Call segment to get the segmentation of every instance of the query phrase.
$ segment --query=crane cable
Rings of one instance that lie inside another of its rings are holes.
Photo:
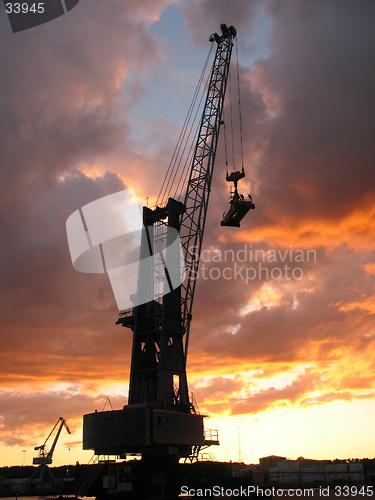
[[[176,189],[174,197],[180,200],[186,187],[187,178],[190,171],[190,167],[192,162],[198,135],[199,133],[199,127],[200,126],[196,127],[194,136],[190,144],[188,155],[186,157],[185,161]],[[206,83],[203,89],[204,89],[201,95],[199,103],[196,108],[194,119],[189,134],[189,138],[192,131],[202,105],[203,99],[205,96],[205,89],[208,88],[210,76],[210,73],[207,77]],[[178,191],[181,184],[181,188],[178,194]]]
[[[157,205],[165,202],[172,187],[171,185],[169,192],[168,190],[170,184],[174,182],[186,146],[186,144],[180,157],[181,148],[184,142],[186,134],[201,87],[202,83],[212,51],[213,43],[212,43],[209,50],[203,69],[201,74],[191,103],[176,145],[158,196],[156,203]],[[177,170],[173,177],[173,174],[177,164],[177,169]],[[190,137],[190,132],[188,138]],[[177,163],[179,159],[179,163]]]
[[[232,155],[233,171],[235,171],[236,170],[235,165],[235,161],[234,140],[234,132],[233,119],[232,98],[232,89],[231,78],[231,74],[229,71],[229,84],[230,104],[230,117],[231,137],[231,143]]]
[[[237,87],[238,99],[239,121],[240,137],[240,141],[241,167],[244,172],[244,164],[243,141],[242,119],[241,106],[240,81],[239,74],[238,47],[238,43],[236,38],[235,44],[236,48],[236,56],[237,62],[236,66],[237,72]],[[233,171],[237,170],[235,164],[236,162],[235,148],[234,145],[234,133],[232,95],[232,85],[231,74],[229,71],[229,91],[230,101],[229,105],[230,117],[230,136],[231,140],[232,166]],[[226,169],[226,173],[228,176],[228,158],[226,125],[225,115],[223,109],[224,139],[225,151]]]
[[[225,111],[223,108],[223,120],[222,122],[224,130],[224,140],[225,154],[226,172],[227,177],[229,173],[228,170],[228,162],[227,143],[226,127],[225,122],[226,124],[225,115]]]
[[[187,138],[182,152],[179,159],[178,167],[173,178],[171,188],[169,192],[169,196],[171,193],[173,184],[185,153],[186,148],[190,140],[191,134],[194,128],[197,117],[202,104],[203,98],[205,94],[204,90],[208,84],[208,80],[203,88],[203,91],[197,106],[196,103],[199,93],[201,90],[204,76],[207,70],[208,63],[211,55],[213,44],[211,44],[199,81],[197,87],[191,106],[190,105],[191,110],[190,117],[191,117],[195,106],[196,110],[193,120],[191,124],[189,133]],[[185,183],[185,181],[189,171],[190,163],[193,153],[194,147],[198,133],[198,128],[196,128],[195,134],[192,141],[190,143],[190,147],[188,155],[186,157],[185,161],[178,183],[176,187],[175,198],[177,197],[177,192],[183,178],[183,181],[180,193],[178,197],[181,198]],[[179,149],[181,148],[181,144]]]
[[[190,147],[188,153],[185,157],[185,161],[174,194],[174,198],[180,198],[182,194],[183,188],[185,184],[185,179],[187,176],[188,171],[187,167],[190,166],[193,151],[198,133],[198,128],[195,129],[195,133],[192,141],[189,140],[193,131],[200,108],[205,94],[202,92],[198,105],[196,107],[194,118],[191,125],[189,133],[179,160],[178,168],[175,172],[172,182],[172,187],[174,183],[179,169],[187,147],[190,141]],[[182,187],[179,195],[177,195],[178,190],[182,180],[183,180]],[[205,88],[208,82],[206,82]]]
[[[184,164],[179,180],[177,184],[175,193],[174,198],[180,200],[182,196],[184,190],[186,186],[186,183],[189,172],[189,167],[192,161],[193,151],[194,145],[196,141],[198,133],[198,128],[195,133],[192,141],[190,145],[189,151]],[[197,109],[196,116],[200,108],[201,100]],[[196,119],[194,118],[194,124]],[[180,187],[180,191],[178,191]],[[203,93],[202,96],[203,98]],[[193,124],[192,127],[193,129]]]
[[[239,74],[238,38],[235,39],[236,55],[237,83],[238,103],[239,117],[240,139],[241,149],[240,147],[241,155],[241,163],[242,171],[244,171],[244,163],[243,140],[242,118],[241,107],[240,79]],[[232,92],[231,73],[230,70],[228,74],[229,80],[230,106],[231,143],[233,167],[233,171],[235,171],[235,160],[234,135],[232,97]],[[183,178],[182,186],[184,186],[188,172],[184,173],[187,164],[198,132],[197,130],[188,156],[185,162],[184,168],[179,180],[175,194],[175,198],[177,195],[178,188]],[[227,140],[225,112],[223,108],[223,115],[224,137],[226,172],[228,175],[228,161]],[[181,198],[183,189],[182,187],[178,197]],[[197,115],[200,105],[200,104],[198,105],[196,113]],[[202,94],[201,101],[203,96]]]
[[[190,145],[189,153],[185,155],[191,136],[198,113],[204,96],[203,92],[197,106],[197,100],[202,87],[202,83],[205,75],[212,50],[214,44],[212,42],[192,100],[170,162],[159,193],[156,201],[156,205],[164,205],[171,194],[179,171],[180,175],[177,184],[175,188],[174,197],[180,199],[182,195],[189,170],[190,163],[194,152],[194,143],[198,133],[198,128]],[[236,53],[237,84],[240,134],[241,154],[241,165],[243,171],[244,169],[243,134],[242,123],[241,102],[239,68],[238,45],[237,38],[235,41]],[[230,112],[230,128],[233,169],[235,172],[234,124],[233,126],[232,86],[231,78],[229,72]],[[228,172],[228,160],[226,122],[224,116],[224,135],[226,166],[227,174]],[[180,169],[184,156],[186,157],[181,171]],[[193,120],[191,119],[195,108],[195,114]]]
[[[241,155],[241,161],[242,169],[244,172],[244,163],[243,142],[243,137],[242,124],[241,103],[240,85],[239,70],[238,44],[237,40],[236,38],[235,44],[236,50],[237,72],[238,95],[239,117],[240,133]]]

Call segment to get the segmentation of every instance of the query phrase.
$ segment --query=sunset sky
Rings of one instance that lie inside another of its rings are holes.
[[[60,415],[66,419],[72,431],[70,438],[64,430],[57,446],[53,466],[88,461],[93,452],[82,450],[82,414],[103,410],[108,397],[116,410],[127,404],[132,332],[115,325],[118,312],[107,275],[79,273],[73,269],[66,237],[66,218],[80,207],[103,196],[132,187],[141,206],[156,199],[209,48],[208,38],[224,22],[237,28],[246,178],[238,185],[244,194],[251,193],[257,209],[248,214],[239,229],[220,227],[221,214],[229,207],[222,136],[217,159],[204,241],[206,274],[199,277],[195,299],[188,355],[188,380],[202,413],[209,415],[205,427],[219,430],[220,446],[208,450],[219,460],[238,460],[238,432],[244,461],[251,464],[267,454],[322,459],[375,457],[375,294],[375,48],[375,2],[347,0],[83,0],[66,15],[39,27],[13,34],[2,2],[0,6],[0,223],[1,227],[0,466],[29,464]],[[290,267],[288,276],[276,270]]]

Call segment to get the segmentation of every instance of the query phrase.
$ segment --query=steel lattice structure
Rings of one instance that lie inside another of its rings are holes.
[[[187,356],[188,341],[194,294],[205,225],[214,166],[223,109],[224,101],[234,37],[237,35],[234,27],[227,28],[222,26],[223,36],[215,34],[212,40],[216,40],[217,47],[200,127],[185,198],[186,213],[182,214],[180,236],[185,255],[185,261],[187,272],[187,280],[182,286],[181,300],[183,327],[185,335],[185,360]]]

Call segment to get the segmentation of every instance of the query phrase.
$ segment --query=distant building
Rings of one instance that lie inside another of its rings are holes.
[[[323,461],[306,459],[288,460],[284,457],[270,456],[259,459],[260,469],[266,476],[269,483],[284,485],[305,484],[318,484],[320,485],[330,483],[361,483],[365,481],[365,475],[363,463],[353,462],[334,463],[329,461]]]
[[[299,483],[297,484],[306,483],[311,484],[316,483],[323,484],[326,482],[325,477],[325,471],[326,461],[304,460],[298,460],[294,461],[290,460],[286,460],[279,462],[277,466],[269,470],[269,476],[270,482],[280,484],[292,484]]]
[[[355,482],[357,483],[365,481],[365,474],[363,464],[357,462],[353,463],[349,462],[350,463],[337,463],[327,464],[326,467],[327,482],[337,482],[342,481]]]
[[[1,496],[22,494],[26,493],[26,485],[27,479],[22,478],[18,479],[7,479],[3,477],[0,477],[0,494]]]
[[[282,457],[273,455],[265,457],[259,459],[260,469],[263,471],[268,471],[272,468],[277,466],[279,462],[287,460],[286,459],[286,457]]]

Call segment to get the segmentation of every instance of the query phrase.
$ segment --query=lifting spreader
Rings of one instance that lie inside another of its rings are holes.
[[[240,222],[249,211],[251,209],[255,209],[255,206],[252,201],[252,197],[248,194],[248,200],[238,193],[237,185],[239,180],[245,177],[244,167],[241,171],[235,171],[230,174],[226,173],[226,182],[234,182],[234,190],[231,194],[229,203],[230,205],[229,211],[223,214],[223,218],[221,222],[221,226],[240,227]]]

